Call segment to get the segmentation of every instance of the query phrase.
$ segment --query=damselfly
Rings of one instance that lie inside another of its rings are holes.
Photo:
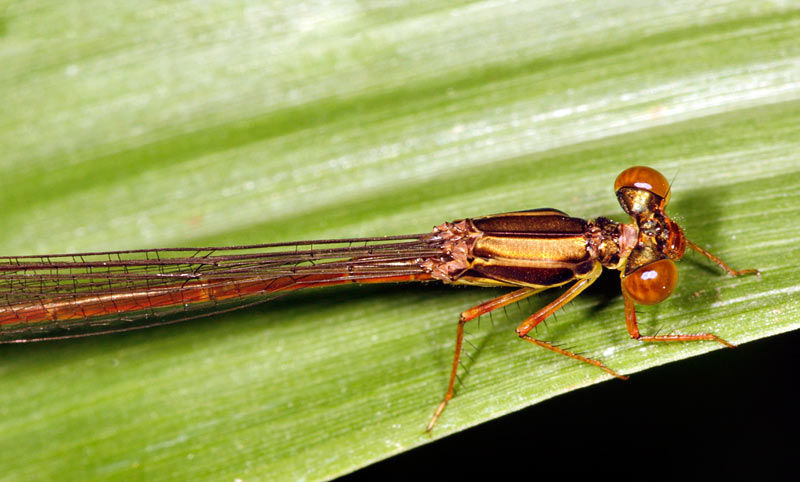
[[[618,223],[602,217],[591,220],[576,219],[556,209],[540,209],[484,216],[441,224],[428,233],[381,237],[321,240],[241,246],[136,250],[8,257],[0,257],[0,343],[17,343],[70,338],[124,331],[187,320],[257,304],[295,290],[351,283],[388,283],[437,280],[449,284],[514,287],[518,289],[468,309],[460,314],[448,387],[426,430],[431,430],[453,395],[466,323],[480,316],[553,287],[574,282],[563,294],[523,321],[515,331],[525,341],[597,367],[618,378],[627,378],[599,362],[531,336],[530,331],[592,284],[605,268],[620,270],[627,331],[633,339],[649,342],[715,341],[728,346],[734,346],[712,333],[641,336],[636,319],[635,304],[655,304],[669,297],[679,277],[674,262],[682,257],[687,246],[713,261],[732,276],[758,272],[752,269],[736,271],[715,256],[685,238],[680,227],[664,213],[670,196],[670,185],[660,173],[648,167],[632,167],[618,175],[614,189],[624,211],[631,216],[632,223]]]

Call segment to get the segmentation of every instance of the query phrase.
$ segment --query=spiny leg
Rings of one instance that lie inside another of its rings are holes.
[[[672,342],[695,341],[715,341],[733,349],[736,345],[729,342],[712,333],[678,334],[647,336],[642,336],[639,331],[635,310],[635,303],[633,299],[625,294],[623,289],[625,304],[625,309],[626,327],[632,339],[648,342]],[[750,274],[755,274],[760,276],[760,272],[755,269],[751,269],[735,270],[719,258],[698,245],[687,239],[686,243],[693,250],[704,256],[725,270],[731,276],[740,276]]]
[[[454,394],[454,390],[457,372],[461,355],[464,335],[464,325],[468,322],[482,315],[516,302],[542,291],[547,288],[522,288],[508,293],[475,306],[461,313],[458,323],[455,348],[451,371],[447,390],[442,401],[437,408],[426,429],[426,433],[432,430],[437,420],[444,410],[447,404]]]
[[[710,341],[716,341],[730,348],[737,346],[727,341],[712,333],[679,334],[648,336],[642,336],[639,331],[636,317],[634,300],[623,293],[625,301],[625,311],[626,327],[632,339],[648,342],[672,342],[695,341],[705,340]]]
[[[537,339],[527,335],[532,329],[574,298],[594,282],[599,276],[603,268],[598,264],[595,270],[586,278],[580,280],[574,284],[565,292],[555,300],[535,313],[525,320],[517,327],[516,332],[521,338],[536,345],[554,352],[583,362],[597,367],[613,376],[625,380],[629,377],[617,373],[604,365],[602,362],[577,354],[554,345],[548,342]]]
[[[523,335],[521,338],[536,345],[554,352],[580,361],[597,367],[613,376],[622,380],[626,380],[630,377],[622,375],[607,367],[600,361],[583,356],[557,346],[545,341],[533,338],[527,335]]]
[[[759,270],[753,269],[735,270],[719,258],[700,246],[687,239],[686,242],[689,247],[693,250],[704,256],[722,268],[731,276],[739,276],[749,274],[755,274],[760,276]]]

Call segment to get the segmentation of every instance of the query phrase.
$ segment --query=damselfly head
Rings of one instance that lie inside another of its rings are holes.
[[[638,242],[628,257],[623,273],[622,288],[636,302],[642,304],[654,304],[662,301],[670,295],[677,283],[678,273],[673,261],[682,258],[686,245],[686,240],[679,226],[666,215],[665,209],[670,197],[670,186],[666,178],[657,171],[649,167],[637,166],[625,170],[615,180],[615,190],[621,206],[631,216],[638,231]]]
[[[670,185],[664,176],[654,169],[643,166],[637,166],[625,170],[615,180],[615,190],[621,206],[632,218],[639,231],[639,239],[627,268],[627,274],[646,264],[666,258],[676,260],[682,258],[686,244],[686,240],[680,227],[666,215],[665,209],[670,197]]]

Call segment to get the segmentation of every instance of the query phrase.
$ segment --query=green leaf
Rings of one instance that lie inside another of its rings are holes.
[[[0,3],[0,200],[0,247],[6,255],[201,244],[244,243],[421,232],[443,221],[491,213],[550,206],[580,217],[609,216],[625,221],[611,191],[615,175],[630,165],[647,164],[674,180],[671,212],[690,238],[737,267],[758,267],[762,277],[729,278],[697,255],[680,262],[681,283],[669,301],[638,311],[644,333],[712,331],[736,344],[796,329],[800,324],[797,227],[800,222],[800,72],[800,8],[784,2],[534,2],[484,3],[424,2],[372,7],[350,2],[242,4],[234,2],[27,2]],[[446,387],[458,312],[505,291],[428,285],[336,287],[293,295],[255,309],[138,332],[57,342],[0,347],[0,451],[5,478],[330,478],[567,391],[608,379],[604,372],[518,341],[513,326],[558,294],[554,290],[471,328],[469,371],[431,437],[422,432]],[[538,336],[577,349],[626,374],[719,348],[711,342],[648,346],[628,339],[616,278],[611,274],[568,306]]]

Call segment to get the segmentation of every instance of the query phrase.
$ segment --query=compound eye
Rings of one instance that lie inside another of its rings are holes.
[[[634,188],[645,190],[653,193],[664,199],[664,205],[668,202],[670,194],[670,185],[664,176],[654,169],[643,166],[638,166],[629,168],[620,173],[615,182],[614,189],[616,192],[625,187]]]
[[[664,259],[641,266],[622,279],[622,290],[638,304],[649,305],[658,303],[669,297],[677,284],[678,278],[678,273],[674,262],[668,259]]]

